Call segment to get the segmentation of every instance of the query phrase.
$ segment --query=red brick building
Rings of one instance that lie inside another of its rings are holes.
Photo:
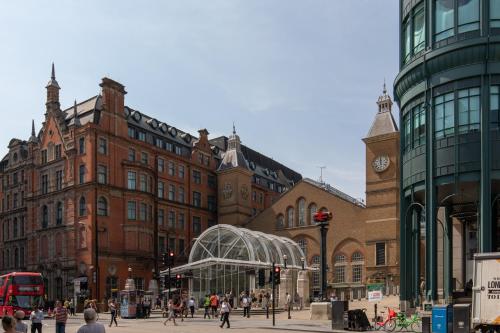
[[[41,272],[46,280],[47,296],[51,300],[74,296],[74,279],[81,281],[81,288],[95,298],[107,297],[124,288],[129,266],[139,289],[147,289],[154,272],[161,270],[161,255],[168,247],[176,251],[178,264],[186,261],[193,239],[204,230],[218,221],[219,198],[225,191],[220,185],[221,170],[217,170],[236,135],[209,140],[207,129],[200,130],[197,136],[184,132],[167,123],[155,119],[125,105],[125,86],[108,78],[102,78],[100,94],[65,109],[61,108],[59,97],[60,88],[53,67],[51,79],[46,87],[47,91],[45,119],[39,132],[35,134],[34,123],[29,141],[14,139],[9,143],[9,153],[0,161],[0,222],[2,226],[0,272],[27,270]],[[301,179],[300,174],[245,146],[240,146],[238,137],[238,148],[247,162],[247,189],[243,195],[248,202],[242,215],[247,219],[270,206],[274,199]]]

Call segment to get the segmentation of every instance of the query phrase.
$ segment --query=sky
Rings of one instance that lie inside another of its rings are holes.
[[[61,87],[60,96],[62,108],[72,106],[74,100],[82,101],[99,93],[101,78],[107,76],[127,86],[126,105],[178,128],[196,134],[198,129],[207,128],[212,138],[231,134],[233,121],[242,143],[276,160],[309,178],[318,180],[320,173],[319,166],[325,166],[323,180],[356,198],[365,198],[365,147],[361,139],[365,137],[377,111],[376,100],[381,93],[384,79],[392,96],[392,84],[398,71],[398,2],[394,0],[173,0],[166,1],[92,0],[79,1],[33,0],[29,1],[4,1],[0,3],[0,155],[5,155],[10,138],[29,139],[32,118],[38,131],[43,121],[45,109],[45,87],[50,77],[51,62],[55,63],[57,81]],[[396,118],[399,111],[395,105],[392,112]]]

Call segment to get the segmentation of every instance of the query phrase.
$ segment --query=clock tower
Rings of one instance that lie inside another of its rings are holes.
[[[399,285],[399,254],[398,250],[399,228],[399,150],[400,134],[392,113],[393,102],[388,94],[384,83],[383,93],[377,100],[378,109],[369,132],[363,140],[366,146],[366,225],[365,229],[366,235],[366,243],[367,273],[368,283],[384,283],[387,289]]]

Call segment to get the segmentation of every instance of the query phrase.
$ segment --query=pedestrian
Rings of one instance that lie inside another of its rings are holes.
[[[104,325],[101,324],[96,322],[97,316],[97,312],[92,308],[88,308],[84,310],[84,319],[86,323],[86,324],[81,326],[77,331],[77,333],[105,333],[105,329]]]
[[[242,298],[241,301],[242,306],[244,311],[243,312],[243,317],[245,317],[249,318],[250,316],[250,312],[251,300],[249,296],[245,293]]]
[[[221,312],[222,323],[219,327],[223,328],[224,324],[227,323],[227,328],[230,328],[229,315],[231,311],[231,307],[227,298],[224,298],[221,304],[221,308],[220,312]]]
[[[42,309],[38,307],[37,307],[31,312],[30,316],[31,324],[31,333],[35,333],[37,331],[38,333],[42,333],[42,323],[44,319],[44,315]]]
[[[166,322],[172,320],[175,327],[177,324],[175,320],[175,312],[174,305],[172,300],[171,298],[168,302],[167,308],[168,313],[167,318],[163,323],[166,327]]]
[[[62,306],[62,302],[60,301],[56,301],[56,306],[54,310],[55,319],[56,327],[56,333],[65,333],[65,327],[68,316],[68,313],[66,308]]]
[[[217,318],[218,316],[217,312],[218,306],[218,298],[215,292],[214,292],[210,298],[210,305],[212,312],[212,316],[213,318]]]
[[[111,320],[109,326],[110,327],[111,327],[113,322],[114,322],[116,327],[118,326],[116,318],[117,314],[117,307],[114,299],[112,297],[108,303],[108,307],[110,311],[111,316]]]
[[[15,330],[16,324],[16,320],[14,317],[10,316],[6,315],[8,316],[3,316],[2,321],[2,326],[5,332],[6,333],[16,333],[16,328]]]
[[[25,316],[25,312],[21,310],[19,310],[15,312],[14,316],[16,320],[16,324],[15,329],[16,332],[27,333],[28,329],[28,325],[27,324],[23,322],[23,320]]]
[[[210,298],[208,294],[207,294],[204,299],[204,301],[203,305],[205,310],[204,314],[204,318],[205,320],[207,316],[209,320],[210,319],[210,315],[209,311],[210,305]]]
[[[194,297],[191,297],[189,300],[188,304],[190,311],[192,319],[193,318],[194,318],[195,305],[195,301]]]
[[[231,307],[234,307],[234,294],[232,289],[229,294],[229,303]]]
[[[75,299],[71,298],[69,303],[70,313],[71,316],[75,316],[75,305],[74,300]]]

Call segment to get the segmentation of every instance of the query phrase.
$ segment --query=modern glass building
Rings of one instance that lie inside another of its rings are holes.
[[[467,296],[467,283],[472,277],[472,258],[474,253],[496,251],[500,246],[499,202],[500,194],[500,125],[499,102],[500,80],[500,0],[400,0],[400,71],[395,81],[394,92],[400,108],[401,136],[400,222],[401,252],[401,299],[406,306],[418,304],[424,294],[429,301],[448,300]]]
[[[236,296],[242,292],[249,292],[265,289],[269,290],[269,274],[273,263],[290,273],[289,278],[289,291],[293,293],[298,290],[293,286],[297,286],[298,271],[305,269],[305,257],[299,245],[291,239],[233,226],[221,224],[209,228],[197,238],[190,252],[188,264],[172,268],[172,274],[181,274],[189,280],[188,292],[197,299],[203,295],[215,292],[221,295],[231,290]],[[257,277],[258,269],[265,270],[266,286],[259,286]],[[287,274],[283,270],[282,279]],[[168,273],[164,271],[162,275]]]

